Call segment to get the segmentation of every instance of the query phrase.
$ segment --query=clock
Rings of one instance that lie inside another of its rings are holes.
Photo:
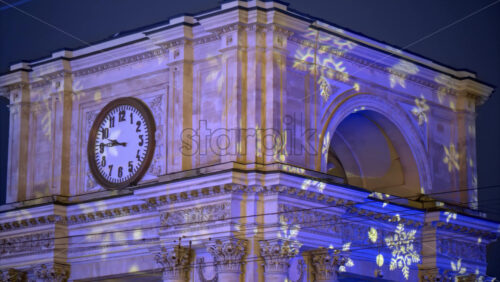
[[[154,152],[155,144],[155,124],[154,119],[148,107],[140,100],[135,98],[127,97],[114,100],[105,106],[95,119],[90,132],[87,149],[89,166],[92,173],[95,179],[101,186],[111,189],[117,189],[132,185],[137,183],[148,169]]]

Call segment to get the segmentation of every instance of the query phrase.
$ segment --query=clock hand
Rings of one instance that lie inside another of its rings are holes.
[[[111,147],[114,146],[120,145],[125,147],[127,143],[125,142],[118,142],[117,140],[113,139],[106,139],[108,140],[112,143],[107,143],[112,145],[107,145]]]

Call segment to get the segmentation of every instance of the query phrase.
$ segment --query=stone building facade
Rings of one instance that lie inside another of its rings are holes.
[[[0,76],[1,95],[10,99],[10,120],[7,204],[0,207],[0,276],[3,281],[439,281],[490,281],[486,274],[486,246],[497,238],[500,224],[489,221],[477,208],[477,185],[475,145],[475,107],[486,101],[493,88],[477,80],[473,73],[453,69],[337,27],[289,8],[283,2],[261,1],[233,1],[207,12],[176,17],[164,23],[76,50],[61,50],[44,59],[12,65],[10,72]],[[119,97],[134,97],[145,103],[155,120],[155,149],[146,172],[138,182],[121,189],[108,189],[97,182],[89,166],[87,144],[94,121],[104,106]]]

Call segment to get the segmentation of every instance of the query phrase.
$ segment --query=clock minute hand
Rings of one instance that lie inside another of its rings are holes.
[[[118,142],[117,140],[113,139],[108,139],[111,143],[110,142],[111,146],[115,146],[120,145],[125,147],[127,143],[125,142]]]

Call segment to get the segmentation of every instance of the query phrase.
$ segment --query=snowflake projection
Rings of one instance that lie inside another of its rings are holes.
[[[285,216],[281,214],[279,219],[280,225],[280,231],[278,231],[277,236],[280,239],[290,242],[290,246],[293,248],[300,249],[302,245],[297,239],[300,229],[300,225],[298,224],[289,225],[287,220]]]
[[[428,122],[427,112],[429,111],[429,107],[426,102],[425,98],[422,95],[421,98],[416,98],[415,101],[415,107],[412,108],[411,112],[415,115],[418,120],[418,124],[421,125]]]
[[[409,277],[410,267],[412,263],[416,263],[420,262],[420,258],[418,250],[416,249],[414,245],[416,230],[412,230],[407,233],[404,229],[404,224],[398,224],[393,235],[385,238],[386,246],[392,251],[391,253],[390,270],[401,269],[404,276],[407,280]]]
[[[310,72],[315,78],[321,96],[326,102],[332,93],[332,88],[327,79],[336,79],[342,81],[348,81],[349,79],[346,67],[340,56],[356,47],[356,43],[333,36],[323,34],[315,29],[309,29],[304,36],[307,40],[302,42],[301,46],[295,53],[293,67],[298,70]]]
[[[459,155],[454,144],[450,144],[448,148],[445,146],[443,146],[445,154],[444,158],[443,159],[443,163],[447,164],[448,166],[448,170],[450,173],[454,169],[459,170],[459,163],[458,165]]]
[[[452,262],[450,262],[451,267],[453,271],[459,273],[457,274],[462,274],[466,273],[467,270],[466,269],[462,264],[461,261],[463,259],[458,259],[458,260],[455,264],[452,260]]]
[[[373,192],[368,196],[372,197],[382,200],[384,200],[384,198],[388,198],[391,196],[388,194],[383,194],[379,192]],[[384,201],[384,204],[383,202],[382,206],[384,209],[387,205],[388,204],[387,201]]]
[[[456,220],[457,216],[457,214],[456,213],[447,211],[448,212],[444,212],[444,214],[446,217],[446,222],[448,223],[452,220]]]
[[[376,257],[376,262],[377,266],[382,267],[384,263],[384,258],[382,254],[378,254]]]
[[[320,94],[321,96],[324,100],[326,102],[330,96],[330,95],[332,92],[331,86],[330,85],[327,80],[323,77],[320,77],[319,83],[320,85]]]
[[[360,87],[359,83],[354,83],[353,88],[355,91],[359,92],[360,91]]]
[[[354,265],[354,261],[349,257],[347,253],[350,251],[351,243],[352,242],[346,242],[348,243],[344,243],[342,247],[342,253],[344,253],[343,262],[338,271],[341,272],[346,272],[346,267],[353,267]]]
[[[376,243],[378,238],[378,233],[376,229],[372,227],[371,226],[368,232],[368,236],[369,240],[373,243]]]
[[[390,73],[389,78],[391,88],[393,88],[397,85],[401,86],[402,88],[406,88],[406,79],[408,75],[412,75],[418,73],[419,69],[415,64],[405,61],[401,60],[399,62],[394,65],[389,70]]]
[[[301,186],[301,189],[303,190],[307,190],[310,188],[308,187],[316,188],[317,191],[321,193],[323,192],[326,185],[324,182],[317,181],[309,179],[305,179],[307,180],[304,180]]]
[[[420,187],[420,192],[421,194],[425,194],[425,190],[423,186]]]

